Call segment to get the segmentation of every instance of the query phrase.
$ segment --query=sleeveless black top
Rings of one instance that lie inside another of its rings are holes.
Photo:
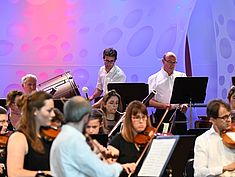
[[[31,143],[30,145],[27,139],[28,145],[28,152],[25,156],[24,161],[24,169],[36,171],[39,170],[50,170],[49,162],[50,154],[50,150],[52,143],[52,142],[47,141],[42,138],[41,139],[41,140],[43,144],[45,152],[44,154],[41,154],[35,151],[34,150],[31,146]]]

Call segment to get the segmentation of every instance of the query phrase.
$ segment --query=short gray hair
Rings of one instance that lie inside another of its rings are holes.
[[[85,115],[90,113],[92,108],[90,102],[84,98],[80,96],[74,96],[66,102],[65,103],[63,113],[64,111],[64,118],[66,123],[71,122],[79,122],[84,116]]]
[[[21,79],[21,83],[23,84],[26,80],[26,79],[31,78],[35,79],[37,82],[37,79],[36,75],[32,74],[28,74],[24,75]]]

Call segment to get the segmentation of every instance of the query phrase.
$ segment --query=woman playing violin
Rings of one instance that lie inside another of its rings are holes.
[[[17,127],[17,131],[12,134],[9,139],[7,147],[7,169],[9,177],[16,177],[21,176],[34,177],[38,172],[36,171],[40,170],[47,171],[44,173],[50,173],[49,162],[49,155],[51,144],[51,142],[46,141],[41,137],[40,132],[40,127],[50,125],[50,120],[55,116],[54,111],[54,102],[51,95],[43,91],[33,92],[31,95],[23,95],[19,101],[22,103],[22,116]]]
[[[118,162],[126,165],[124,169],[127,171],[122,173],[121,176],[128,176],[128,174],[134,172],[136,167],[135,163],[138,159],[141,154],[143,147],[139,146],[135,141],[135,137],[136,137],[138,133],[140,133],[144,132],[147,128],[147,127],[151,127],[151,124],[148,115],[147,109],[145,105],[139,101],[132,101],[128,106],[126,110],[126,113],[123,125],[121,132],[112,138],[110,143],[108,147],[108,149],[118,156],[117,161]]]
[[[0,177],[5,177],[7,176],[6,169],[6,146],[8,138],[7,132],[8,122],[7,110],[4,108],[0,106],[0,130],[1,128],[0,133]]]

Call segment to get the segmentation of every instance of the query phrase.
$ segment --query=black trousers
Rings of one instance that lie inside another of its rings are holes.
[[[171,133],[174,135],[182,135],[187,134],[187,119],[186,115],[179,110],[169,110],[163,121],[158,130],[159,133],[161,133],[163,129],[163,123],[169,123],[170,125],[169,131],[171,128]],[[154,117],[152,116],[151,122],[154,127],[157,127],[166,110],[162,109],[156,109],[156,112],[154,113]]]

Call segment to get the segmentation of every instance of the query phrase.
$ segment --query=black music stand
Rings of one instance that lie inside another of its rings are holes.
[[[144,83],[109,83],[107,86],[109,91],[113,89],[121,96],[122,101],[124,109],[125,109],[126,105],[128,105],[131,101],[136,100],[143,101],[146,96],[148,96],[149,92],[148,84]]]
[[[232,79],[232,85],[235,86],[235,76],[233,76]]]
[[[206,90],[208,81],[208,77],[176,77],[174,83],[171,100],[170,103],[173,104],[179,104],[188,103],[190,106],[190,128],[192,128],[192,104],[197,103],[204,103],[204,102],[206,95]]]

